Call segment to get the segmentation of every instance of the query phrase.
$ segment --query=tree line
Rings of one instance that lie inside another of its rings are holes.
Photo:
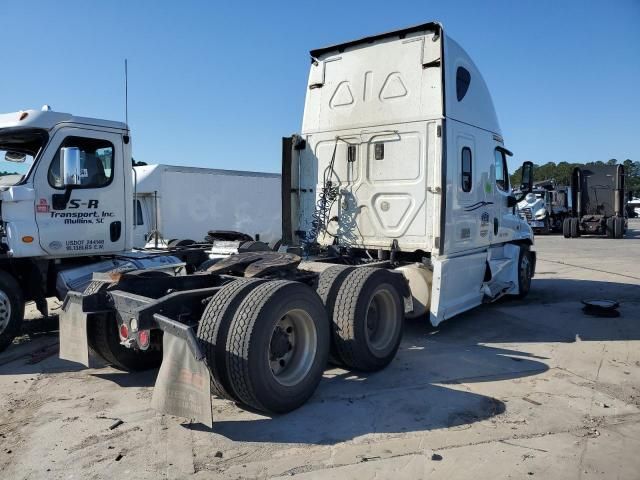
[[[611,159],[606,162],[601,161],[591,162],[585,164],[562,162],[557,163],[551,162],[541,165],[534,164],[534,181],[555,180],[558,185],[569,185],[573,169],[577,166],[591,166],[618,165],[617,159]],[[635,196],[640,196],[640,161],[634,161],[627,159],[621,163],[624,165],[626,174],[626,190],[634,192]],[[519,186],[521,181],[521,172],[522,168],[521,166],[510,176],[511,185],[515,186]]]

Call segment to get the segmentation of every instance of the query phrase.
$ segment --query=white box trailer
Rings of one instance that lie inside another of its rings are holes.
[[[135,196],[133,215],[133,247],[142,249],[148,242],[154,246],[156,236],[151,234],[158,231],[161,244],[173,240],[191,240],[202,243],[210,230],[221,230],[241,232],[267,243],[279,240],[281,235],[281,183],[279,174],[156,164],[134,167]]]
[[[278,252],[247,252],[227,257],[202,272],[180,277],[152,276],[145,271],[110,278],[100,277],[87,294],[70,294],[61,319],[61,357],[88,365],[88,344],[110,335],[111,342],[97,345],[96,353],[122,369],[144,368],[162,361],[152,401],[158,410],[212,424],[211,394],[269,413],[285,413],[301,405],[313,394],[329,358],[347,368],[363,371],[381,370],[392,361],[401,342],[404,317],[419,317],[435,325],[475,306],[508,295],[524,297],[530,289],[536,259],[531,228],[514,212],[518,201],[532,189],[532,162],[524,163],[520,198],[513,193],[509,180],[504,143],[488,89],[472,60],[438,23],[429,23],[311,51],[311,65],[301,134],[283,139],[282,180],[283,245]]]

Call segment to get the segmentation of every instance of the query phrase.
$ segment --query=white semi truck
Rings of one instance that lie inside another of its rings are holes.
[[[160,232],[170,239],[203,241],[208,229],[229,230],[244,229],[245,240],[257,234],[269,242],[280,229],[280,175],[153,165],[132,169],[131,142],[128,128],[124,123],[72,116],[45,108],[41,111],[30,110],[0,115],[0,158],[13,163],[8,168],[24,169],[24,174],[0,177],[0,351],[6,348],[19,332],[26,301],[33,300],[42,314],[47,315],[47,297],[56,296],[62,300],[69,289],[84,289],[93,272],[128,267],[168,268],[184,262],[185,254],[194,262],[208,258],[201,247],[180,252],[164,252],[134,251],[133,247],[142,247],[153,232]],[[221,232],[226,240],[236,240],[243,236],[236,232]],[[238,241],[225,244],[225,253],[237,251]]]
[[[281,237],[281,183],[279,174],[166,165],[157,165],[134,166],[135,194],[133,217],[133,246],[137,248],[163,246],[173,243],[202,242],[212,229],[245,233],[255,239],[268,243],[276,243]]]
[[[540,182],[536,182],[531,193],[527,194],[523,200],[518,203],[518,211],[521,217],[525,219],[532,228],[535,233],[548,234],[554,231],[562,231],[564,219],[569,216],[571,207],[571,187],[559,186],[552,179]]]
[[[301,134],[284,139],[282,167],[283,245],[278,252],[251,252],[230,256],[203,272],[182,276],[164,276],[145,271],[97,275],[85,294],[69,293],[60,322],[61,357],[88,365],[90,349],[107,361],[123,369],[140,369],[161,363],[152,401],[158,410],[212,424],[211,393],[264,412],[283,413],[299,407],[314,393],[329,359],[350,369],[369,371],[381,370],[393,359],[400,344],[404,317],[419,317],[435,325],[462,312],[505,295],[523,297],[529,292],[535,265],[532,228],[514,212],[518,201],[509,182],[505,146],[489,92],[474,62],[438,23],[428,23],[311,51],[311,63]],[[524,162],[521,197],[532,190],[532,163]]]

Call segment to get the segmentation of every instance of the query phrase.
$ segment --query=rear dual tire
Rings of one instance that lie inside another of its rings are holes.
[[[118,322],[114,313],[91,314],[87,318],[87,338],[90,349],[107,363],[118,369],[126,371],[140,371],[158,368],[162,362],[162,331],[152,331],[151,344],[148,350],[138,350],[126,347],[121,344],[118,328]],[[93,281],[85,289],[84,294],[94,294],[109,287],[108,283]],[[153,272],[153,274],[162,272]]]
[[[570,221],[570,233],[572,238],[576,238],[580,237],[580,223],[578,218],[571,218]]]
[[[333,322],[336,298],[340,289],[348,275],[355,269],[355,267],[343,265],[334,265],[321,272],[318,279],[318,285],[316,291],[325,307],[330,322],[331,334],[331,344],[329,356],[329,363],[340,366],[344,364],[337,350],[336,344],[337,336],[335,323]]]
[[[402,277],[387,270],[367,267],[359,267],[349,272],[340,286],[333,305],[332,325],[335,354],[346,367],[362,371],[377,371],[387,366],[394,358],[401,342],[404,322],[404,305],[398,283]]]
[[[241,403],[257,410],[275,414],[289,412],[299,407],[311,397],[322,377],[328,359],[330,335],[327,316],[321,301],[315,292],[302,283],[282,280],[266,282],[258,287],[242,301],[235,313],[229,329],[226,346],[226,365],[234,395]]]
[[[613,221],[614,233],[614,238],[618,239],[622,239],[624,236],[625,231],[624,218],[622,217],[614,217]]]
[[[283,280],[277,281],[238,279],[222,288],[211,300],[203,313],[197,332],[211,371],[213,393],[256,410],[274,414],[285,413],[298,408],[312,395],[321,379],[329,357],[330,343],[335,361],[350,368],[363,371],[375,371],[385,367],[395,357],[402,335],[404,307],[398,283],[404,278],[383,269],[336,266],[328,269],[320,275],[317,293],[303,283]]]
[[[321,379],[328,357],[330,333],[328,320],[322,303],[314,291],[303,283],[288,281],[271,281],[239,279],[226,286],[212,298],[203,315],[198,330],[198,336],[204,348],[212,375],[213,394],[238,402],[253,409],[269,413],[286,413],[299,407],[312,395]]]
[[[616,238],[616,233],[614,223],[615,218],[614,217],[610,217],[606,219],[606,234],[608,238]]]
[[[198,326],[197,335],[211,371],[211,390],[213,394],[225,399],[236,401],[239,399],[233,394],[227,371],[225,349],[229,328],[236,310],[239,305],[251,291],[264,282],[256,279],[238,279],[224,286],[209,302],[203,313]]]

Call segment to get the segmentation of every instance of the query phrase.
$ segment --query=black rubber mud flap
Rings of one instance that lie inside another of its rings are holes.
[[[198,359],[186,339],[181,336],[174,335],[170,329],[163,328],[163,360],[155,384],[152,400],[152,407],[159,412],[194,420],[212,428],[212,415],[210,371],[203,356]]]
[[[61,313],[59,316],[59,357],[62,359],[79,363],[89,368],[89,349],[87,337],[87,314],[83,312],[82,299],[82,294],[76,292],[70,291],[65,299]]]

